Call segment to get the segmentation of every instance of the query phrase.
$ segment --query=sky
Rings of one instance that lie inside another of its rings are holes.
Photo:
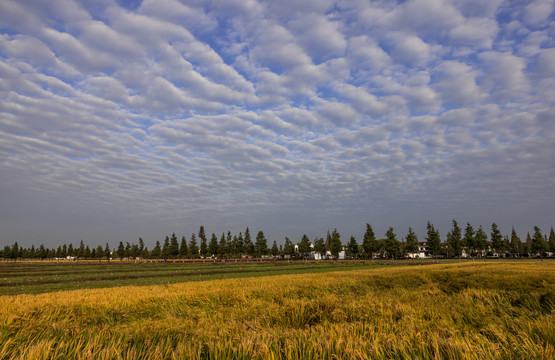
[[[514,227],[522,237],[537,225],[546,233],[555,223],[555,34],[554,0],[515,1],[487,0],[410,0],[406,1],[330,0],[142,0],[127,1],[105,0],[1,0],[0,9],[0,243],[26,245],[86,242],[91,245],[144,240],[148,247],[174,233],[188,237],[204,225],[207,233],[263,231],[269,241],[321,237],[336,227],[345,243],[353,234],[360,242],[368,222],[380,238],[391,225],[401,240],[412,226],[422,241],[428,220],[445,236],[455,218],[463,228],[468,222],[489,232],[494,221],[505,235]]]

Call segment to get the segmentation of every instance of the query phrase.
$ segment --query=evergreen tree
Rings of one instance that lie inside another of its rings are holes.
[[[181,242],[179,250],[179,254],[180,258],[183,258],[187,257],[188,251],[187,244],[185,236],[182,236]]]
[[[375,253],[377,253],[379,249],[379,245],[377,241],[373,230],[370,224],[366,223],[366,231],[364,235],[362,245],[363,253],[363,257],[372,259]]]
[[[460,257],[462,252],[461,239],[461,230],[456,221],[457,220],[452,220],[453,227],[451,231],[447,235],[447,240],[448,252],[453,256]]]
[[[208,243],[207,238],[205,232],[204,226],[200,226],[198,237],[199,237],[200,245],[200,256],[205,259],[208,255]]]
[[[474,237],[475,233],[473,228],[469,222],[467,222],[463,239],[463,248],[466,248],[468,251],[468,253],[473,254],[475,250],[475,241]]]
[[[134,258],[134,259],[140,256],[139,253],[139,248],[137,244],[133,243],[131,246],[130,253],[130,257]]]
[[[47,258],[48,253],[44,245],[42,243],[39,247],[38,256],[41,259],[43,259]]]
[[[277,243],[274,239],[270,252],[273,257],[274,257],[278,256],[280,252],[278,246],[277,247]]]
[[[220,256],[222,256],[228,253],[228,244],[226,238],[225,233],[222,233],[219,244],[218,245],[218,252]],[[230,235],[231,237],[231,234]]]
[[[111,256],[111,250],[108,243],[106,243],[104,251],[104,256],[108,259],[106,260],[110,260]],[[68,248],[68,255],[69,253],[69,246]],[[70,245],[71,247],[71,244]]]
[[[214,233],[212,233],[210,242],[208,246],[208,256],[217,256],[219,253],[218,239]]]
[[[485,256],[484,251],[488,248],[488,244],[487,235],[480,225],[477,231],[476,230],[475,240],[475,244],[476,250],[480,255],[481,256]]]
[[[349,241],[347,245],[347,252],[346,250],[347,255],[353,258],[356,258],[358,255],[359,251],[358,244],[355,237],[353,236],[351,236]]]
[[[532,238],[531,245],[531,249],[533,254],[538,254],[540,257],[544,255],[542,254],[547,251],[548,247],[548,245],[544,238],[543,234],[538,226],[534,226],[534,234]]]
[[[65,243],[62,247],[62,252],[61,257],[66,258],[68,254],[67,253],[67,246]]]
[[[248,255],[253,256],[254,254],[254,244],[252,241],[250,234],[249,228],[247,227],[245,231],[245,233],[243,243],[243,252]]]
[[[386,237],[384,247],[384,249],[387,255],[391,256],[392,260],[393,259],[400,253],[400,245],[398,241],[394,232],[393,227],[389,227],[385,235]]]
[[[523,247],[522,243],[515,230],[513,226],[511,233],[510,248],[510,252],[518,257],[520,257],[523,251]]]
[[[162,248],[161,255],[163,259],[167,259],[170,255],[170,240],[168,236],[166,236]]]
[[[405,239],[405,242],[404,253],[418,253],[419,249],[418,239],[416,234],[413,231],[411,227],[409,227],[408,233]]]
[[[120,260],[123,259],[125,250],[125,248],[122,241],[120,241],[116,252]]]
[[[550,232],[548,243],[549,247],[549,251],[553,253],[555,253],[555,232],[553,228],[554,227],[551,227]]]
[[[194,233],[191,235],[191,239],[188,247],[189,253],[189,257],[193,258],[194,259],[199,257],[199,248],[197,244],[196,236]]]
[[[327,251],[331,251],[332,238],[329,229],[327,232],[325,244],[325,247]]]
[[[90,252],[90,257],[91,259],[95,259],[97,257],[96,254],[96,249],[93,247]]]
[[[152,258],[157,259],[161,258],[162,254],[162,251],[160,241],[157,240],[155,246],[152,250],[150,255],[151,255]]]
[[[300,254],[303,258],[306,258],[310,252],[310,243],[309,239],[305,233],[302,238],[300,243],[298,245],[298,250]]]
[[[104,251],[101,245],[98,245],[96,249],[96,250],[95,254],[98,259],[100,259],[104,257],[105,256]]]
[[[129,242],[126,242],[125,250],[124,252],[124,256],[125,258],[129,258],[131,255],[131,246]]]
[[[145,256],[144,252],[145,248],[144,242],[142,238],[140,237],[139,237],[138,254],[138,256]]]
[[[340,235],[335,228],[331,236],[331,240],[330,249],[331,253],[335,258],[339,258],[339,254],[342,250],[342,244],[340,239]]]
[[[295,253],[295,249],[294,245],[287,236],[286,238],[285,236],[285,242],[283,250],[284,254],[284,255],[293,256]]]
[[[504,251],[503,237],[496,224],[497,223],[492,223],[492,228],[490,236],[491,240],[491,244],[494,252],[498,253],[500,257]]]
[[[255,255],[256,257],[260,257],[264,255],[267,255],[268,251],[267,239],[265,237],[263,232],[259,231],[257,234],[255,244]]]
[[[441,253],[441,243],[440,238],[439,231],[435,229],[433,225],[428,221],[427,224],[427,238],[426,236],[427,248],[429,253],[433,258]]]
[[[86,258],[90,258],[91,256],[91,251],[88,245],[85,248],[84,253],[84,257]]]
[[[325,243],[323,238],[319,238],[314,241],[314,251],[320,254],[322,257],[325,256],[326,252]]]
[[[74,249],[72,244],[70,243],[68,247],[68,256],[74,256]],[[46,255],[45,253],[45,257],[46,259]]]
[[[172,233],[172,238],[171,236],[169,244],[168,253],[169,257],[174,258],[176,258],[179,254],[179,245],[176,234],[174,233]]]
[[[526,240],[524,244],[524,248],[523,252],[529,255],[532,253],[532,240],[529,232],[528,231],[526,238]]]
[[[80,243],[80,245],[78,249],[77,257],[81,258],[84,257],[85,249],[85,248],[83,240],[81,240]]]

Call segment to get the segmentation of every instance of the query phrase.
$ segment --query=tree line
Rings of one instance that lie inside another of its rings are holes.
[[[473,257],[516,257],[547,256],[555,254],[555,233],[552,226],[549,235],[543,234],[539,227],[534,226],[533,236],[529,232],[523,242],[513,227],[510,235],[502,235],[496,224],[492,224],[489,236],[480,225],[476,230],[468,221],[464,231],[454,219],[451,229],[442,241],[438,230],[428,220],[425,240],[421,242],[410,226],[407,235],[399,240],[393,228],[389,227],[383,238],[377,238],[370,224],[366,224],[366,230],[360,244],[353,235],[346,243],[342,243],[340,235],[335,229],[324,238],[317,238],[312,241],[305,234],[297,244],[286,237],[284,245],[278,245],[275,240],[270,247],[263,231],[259,231],[253,241],[248,226],[244,232],[234,235],[229,231],[218,238],[213,232],[209,240],[205,232],[204,226],[200,226],[198,234],[192,233],[188,240],[183,235],[179,241],[175,233],[156,243],[152,249],[148,249],[141,237],[137,243],[121,242],[112,250],[107,242],[105,246],[90,247],[81,241],[79,245],[67,244],[59,245],[55,248],[48,248],[43,245],[26,248],[19,246],[17,242],[12,245],[6,245],[0,252],[0,258],[9,259],[50,259],[59,258],[97,259],[132,258],[159,259],[237,258],[249,257],[256,258],[268,257],[283,258],[306,258],[316,253],[324,257],[337,258],[342,251],[347,258],[362,259],[385,258],[400,258],[423,251],[429,257],[443,257],[450,258],[466,256]]]

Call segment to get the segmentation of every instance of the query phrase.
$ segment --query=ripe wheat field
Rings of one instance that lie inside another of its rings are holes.
[[[149,286],[131,286],[63,291],[31,295],[0,296],[0,359],[551,359],[555,358],[555,262],[501,262],[463,263],[375,268],[323,273],[312,273],[214,280]]]

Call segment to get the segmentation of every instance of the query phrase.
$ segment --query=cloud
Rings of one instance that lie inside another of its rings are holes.
[[[68,241],[83,239],[90,243],[118,238],[134,241],[140,235],[149,242],[170,231],[189,233],[203,224],[211,231],[241,231],[246,225],[263,229],[270,239],[299,235],[322,236],[328,227],[361,236],[365,222],[393,227],[424,226],[427,220],[443,226],[456,216],[468,221],[513,223],[524,229],[533,222],[549,224],[553,200],[553,142],[554,56],[550,25],[552,2],[504,3],[500,1],[414,0],[401,2],[329,1],[144,1],[131,4],[106,0],[93,2],[55,1],[49,3],[0,1],[0,188],[5,206],[0,212],[1,241],[48,242],[61,236]]]

